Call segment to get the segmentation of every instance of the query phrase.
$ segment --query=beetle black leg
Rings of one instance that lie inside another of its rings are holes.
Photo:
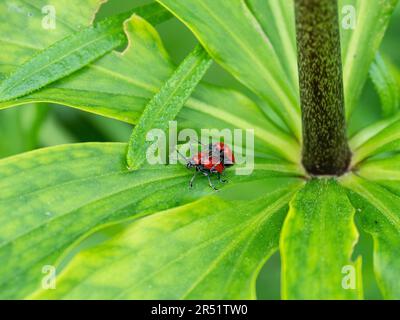
[[[224,183],[228,182],[228,180],[222,178],[222,176],[219,172],[218,175],[219,182]]]
[[[211,181],[210,175],[207,175],[207,176],[209,183],[210,186],[213,190],[218,191],[218,190],[213,184]]]
[[[194,175],[193,176],[189,182],[189,187],[192,188],[193,187],[193,183],[197,175],[198,171],[195,171]]]

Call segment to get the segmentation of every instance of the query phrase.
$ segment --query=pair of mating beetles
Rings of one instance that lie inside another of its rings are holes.
[[[197,154],[190,159],[188,159],[182,155],[181,156],[185,159],[187,168],[190,169],[194,168],[195,172],[189,183],[191,188],[195,179],[198,173],[200,173],[207,177],[209,184],[212,189],[217,190],[211,180],[211,175],[217,175],[220,182],[224,183],[227,180],[223,180],[221,176],[226,168],[234,165],[235,159],[232,150],[228,146],[221,142],[209,144],[205,150]]]

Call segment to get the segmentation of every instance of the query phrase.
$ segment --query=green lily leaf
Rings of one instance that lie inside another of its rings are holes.
[[[128,38],[128,47],[122,54],[114,51],[102,58],[95,66],[91,65],[62,80],[52,84],[41,90],[16,100],[0,103],[0,109],[33,102],[46,102],[66,105],[131,123],[135,123],[148,99],[154,95],[163,82],[172,72],[174,68],[170,62],[157,33],[149,24],[142,20],[138,16],[134,16],[130,21],[125,23],[124,28]],[[84,4],[69,2],[70,8],[61,11],[65,14],[70,11],[71,15],[62,16],[62,20],[57,26],[56,30],[46,30],[41,27],[41,15],[35,14],[32,18],[32,32],[41,36],[37,41],[38,45],[33,49],[22,51],[14,44],[15,42],[24,47],[31,47],[26,38],[26,33],[20,26],[26,22],[26,15],[21,15],[21,11],[27,14],[28,10],[35,10],[25,3],[18,4],[19,9],[10,13],[10,19],[16,25],[15,30],[21,30],[21,32],[9,32],[12,37],[3,44],[8,57],[0,56],[3,62],[0,66],[0,72],[7,73],[13,71],[32,56],[38,54],[47,47],[66,37],[71,33],[90,25],[96,11],[103,1],[99,0],[93,0]],[[65,5],[62,1],[56,0],[52,2],[59,11]],[[0,25],[0,30],[7,30],[9,24]],[[135,66],[127,71],[126,64]],[[151,73],[146,71],[150,69],[154,71]],[[74,11],[79,8],[79,14]],[[49,38],[48,33],[54,36]]]
[[[300,138],[300,128],[297,96],[294,92],[297,88],[297,77],[293,5],[291,1],[272,1],[254,0],[229,2],[219,1],[194,1],[158,0],[186,24],[198,38],[213,58],[251,89],[265,99],[294,133]],[[348,117],[355,107],[367,78],[369,69],[373,61],[398,0],[365,1],[361,0],[341,0],[338,8],[342,9],[349,5],[354,8],[356,23],[355,29],[342,29],[342,48],[346,109]],[[264,43],[260,49],[260,43],[270,40],[274,47],[269,47],[269,43]],[[282,90],[287,97],[283,98]],[[247,75],[252,70],[252,76]],[[216,16],[215,12],[222,13]],[[264,31],[260,35],[260,29]]]
[[[282,65],[286,72],[287,76],[291,81],[293,88],[298,88],[297,48],[296,47],[295,24],[294,5],[293,1],[270,0],[266,1],[254,0],[246,0],[250,10],[257,19],[271,42],[275,50],[278,57],[280,58]]]
[[[13,101],[0,103],[0,109],[32,101],[44,101],[63,104],[131,123],[135,123],[147,102],[159,89],[163,83],[163,79],[167,79],[174,69],[171,63],[158,35],[153,27],[139,16],[135,15],[125,22],[124,27],[128,37],[128,48],[122,53],[114,51],[88,66],[68,77],[48,86],[42,90]],[[126,64],[133,67],[127,69]],[[150,68],[153,72],[147,72]]]
[[[174,120],[177,115],[192,93],[208,69],[211,65],[212,61],[204,49],[200,46],[196,46],[196,48],[189,54],[171,77],[151,100],[143,112],[138,124],[136,125],[130,138],[127,156],[127,162],[130,170],[136,170],[144,163],[146,156],[146,151],[151,143],[146,141],[146,136],[151,129],[167,130],[170,121]]]
[[[356,150],[360,148],[362,145],[375,136],[383,130],[400,119],[400,115],[395,115],[395,116],[379,121],[376,122],[371,125],[370,125],[356,133],[350,140],[349,143],[352,150]]]
[[[382,58],[382,56],[378,54],[373,65],[370,70],[370,76],[380,97],[381,102],[382,106],[383,114],[386,117],[390,116],[394,114],[398,111],[400,104],[400,82],[397,80],[400,79],[400,73],[395,67],[395,66],[388,61]]]
[[[6,12],[8,8],[16,8],[9,12],[8,20],[1,21],[0,28],[2,34],[10,37],[2,42],[2,52],[0,70],[3,75],[14,71],[21,65],[35,55],[68,36],[72,33],[90,26],[96,12],[103,1],[99,0],[82,1],[74,0],[68,2],[68,8],[64,1],[56,0],[52,2],[57,12],[57,21],[59,21],[55,30],[47,30],[41,27],[42,15],[40,11],[41,7],[36,3],[36,7],[21,0],[13,1],[7,0],[0,4],[2,11]],[[76,107],[102,114],[126,121],[128,110],[133,114],[129,120],[134,116],[136,120],[138,116],[134,108],[145,100],[142,96],[129,101],[130,108],[125,106],[129,103],[122,92],[117,102],[116,93],[111,90],[104,92],[104,84],[111,85],[116,78],[109,75],[113,75],[112,69],[109,65],[104,72],[95,72],[92,67],[90,72],[77,72],[92,75],[91,79],[84,78],[82,82],[76,81],[68,81],[71,85],[66,88],[65,81],[60,81],[59,87],[55,84],[35,93],[13,101],[0,103],[0,108],[5,108],[30,102],[45,102],[58,103]],[[153,55],[151,50],[147,50],[148,58],[143,60],[150,62],[145,66],[150,66],[154,57],[160,54],[158,50],[159,39],[153,30],[148,30],[141,27],[139,33],[148,41],[142,41],[144,48],[155,47]],[[114,56],[111,60],[121,65],[121,54],[113,52],[108,56]],[[24,31],[29,28],[37,37],[35,41],[36,45],[30,43],[33,38]],[[120,108],[107,107],[107,100],[114,100],[116,105],[122,105]],[[137,76],[137,82],[141,83],[147,80]],[[137,39],[128,39],[131,46]],[[138,60],[143,59],[138,49]],[[165,51],[161,51],[163,58],[167,57]],[[26,19],[29,12],[33,15]],[[129,58],[133,55],[125,52]],[[136,70],[132,70],[131,74],[136,74]],[[118,86],[127,87],[126,83]],[[30,26],[24,27],[28,21]],[[125,29],[133,29],[128,27],[125,24]],[[132,92],[137,92],[133,86]],[[8,30],[12,26],[13,32]],[[98,90],[103,87],[103,91]],[[90,89],[92,84],[94,88]],[[45,5],[45,1],[41,1]],[[134,63],[137,61],[129,61]]]
[[[125,22],[124,28],[128,38],[128,47],[123,53],[112,52],[88,66],[61,80],[49,85],[41,90],[16,100],[0,103],[0,109],[31,102],[48,102],[61,104],[77,108],[130,123],[136,123],[148,102],[171,76],[175,69],[168,56],[155,29],[139,16],[135,15],[130,20]],[[254,129],[254,133],[257,140],[255,148],[257,152],[273,154],[277,156],[294,162],[298,161],[300,153],[300,145],[295,139],[277,127],[270,121],[266,117],[252,101],[235,91],[202,84],[198,87],[177,118],[178,124],[190,128],[203,128],[206,121],[218,129],[233,128]]]
[[[334,179],[317,179],[308,182],[305,188],[300,191],[290,203],[290,209],[282,231],[280,246],[282,261],[282,298],[287,299],[362,299],[361,262],[360,258],[356,263],[351,261],[353,247],[358,238],[358,234],[353,219],[355,211],[348,199],[346,193]],[[349,278],[345,279],[344,271],[350,271],[354,274],[349,274]]]
[[[267,36],[247,5],[244,0],[230,1],[222,1],[206,0],[202,1],[190,0],[185,1],[167,0],[158,0],[163,5],[186,24],[213,58],[231,73],[240,81],[247,86],[267,102],[281,118],[299,140],[301,135],[300,112],[297,95],[294,87],[288,78],[276,53]]]
[[[354,164],[357,164],[369,157],[382,153],[387,152],[394,152],[399,150],[400,144],[400,121],[397,117],[383,124],[374,125],[374,126],[370,133],[374,133],[374,135],[367,133],[367,136],[371,136],[366,141],[357,148],[353,149],[354,155],[352,160]]]
[[[165,200],[164,204],[179,202],[178,198],[190,198],[187,192],[178,192],[179,183],[183,191],[187,181],[186,172],[177,168],[152,167],[133,174],[127,174],[124,159],[126,144],[82,144],[41,150],[6,159],[0,162],[1,174],[0,219],[2,223],[0,230],[1,237],[0,256],[3,262],[1,266],[0,295],[4,298],[21,298],[35,286],[42,275],[41,271],[42,265],[54,263],[53,257],[60,255],[63,250],[84,233],[103,223],[152,211],[154,206],[164,206],[162,202],[148,203],[152,197],[162,198],[169,195],[171,201]],[[163,189],[168,185],[169,192]]]
[[[133,217],[142,217],[148,214],[186,205],[197,206],[197,202],[201,197],[215,197],[215,193],[208,185],[207,181],[199,179],[193,190],[189,189],[188,182],[192,173],[181,165],[167,166],[163,165],[145,166],[136,172],[129,172],[126,167],[126,144],[91,143],[55,147],[32,152],[5,159],[0,161],[0,187],[2,191],[0,195],[0,258],[3,262],[0,267],[0,298],[23,298],[38,288],[43,275],[41,270],[44,265],[54,265],[68,247],[79,241],[85,234],[105,224]],[[258,163],[252,176],[235,176],[220,193],[231,199],[246,196],[239,184],[249,181],[268,184],[271,177],[277,177],[278,185],[301,184],[300,173],[297,166],[269,160]],[[203,207],[210,209],[210,214],[215,212],[212,206],[207,206],[205,198]],[[289,185],[282,194],[287,197]]]
[[[396,253],[400,245],[400,198],[379,185],[354,175],[351,175],[344,180],[343,184],[351,190],[350,198],[359,215],[363,228],[373,236],[374,242],[374,268],[377,281],[383,295],[387,299],[400,299],[400,284],[398,277],[400,270],[400,256]]]
[[[94,64],[61,81],[51,85],[40,91],[12,102],[0,103],[0,108],[8,107],[33,101],[46,101],[68,105],[135,124],[148,101],[159,89],[172,73],[174,68],[161,44],[160,40],[153,28],[138,17],[134,17],[124,25],[129,38],[130,47],[122,54],[113,52]],[[184,108],[178,118],[179,123],[184,123],[189,127],[198,127],[206,119],[218,128],[255,128],[255,135],[257,139],[262,141],[262,146],[256,148],[260,152],[272,151],[279,156],[294,162],[298,161],[300,150],[299,144],[291,137],[277,128],[267,120],[251,101],[230,90],[219,89],[209,86],[201,86],[187,104],[188,108]],[[132,70],[127,71],[126,64],[132,66]],[[233,109],[237,110],[237,114],[232,114]],[[246,115],[240,119],[239,113]],[[151,68],[152,73],[147,72]]]
[[[120,46],[126,42],[126,38],[122,26],[123,22],[131,16],[132,12],[108,18],[102,21],[68,36],[50,46],[31,58],[13,72],[0,83],[0,101],[4,101],[11,100],[30,93],[37,90],[82,68],[112,50]],[[151,4],[132,11],[147,19],[149,22],[156,23],[162,22],[170,17],[166,11],[160,6],[156,4]]]
[[[0,44],[2,49],[0,53],[0,73],[7,74],[11,72],[38,53],[38,52],[47,48],[56,42],[81,29],[90,26],[98,9],[103,1],[101,0],[88,0],[84,2],[78,0],[64,1],[57,0],[51,2],[56,13],[56,24],[54,29],[49,29],[42,26],[42,20],[46,17],[42,13],[42,9],[49,4],[46,0],[3,0],[0,4],[0,12],[7,13],[7,19],[1,19],[0,24]]]
[[[342,11],[347,5],[354,9],[355,17],[355,24],[354,28],[341,28],[342,38],[343,76],[344,85],[346,109],[347,116],[349,117],[356,106],[367,78],[370,67],[375,57],[394,10],[399,0],[378,0],[374,1],[354,0],[341,0],[339,7]],[[344,10],[345,15],[352,11]],[[342,19],[348,19],[343,14]]]
[[[388,158],[379,159],[372,159],[364,162],[358,170],[357,174],[362,177],[369,181],[374,181],[385,187],[400,196],[400,155],[396,154],[398,155],[393,155]]]
[[[262,264],[277,249],[280,229],[287,210],[287,204],[294,192],[302,184],[297,181],[288,179],[279,179],[275,181],[267,180],[258,185],[268,192],[243,199],[228,189],[213,194],[187,205],[172,209],[138,220],[108,241],[78,254],[60,275],[57,284],[57,290],[41,290],[29,298],[38,299],[105,299],[255,299],[255,279]],[[107,274],[119,275],[110,278]]]

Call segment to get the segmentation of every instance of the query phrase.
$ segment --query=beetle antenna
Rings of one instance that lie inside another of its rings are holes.
[[[185,161],[187,164],[189,161],[189,159],[182,154],[178,149],[178,147],[176,150],[177,152]]]
[[[202,143],[201,142],[201,141],[195,138],[196,139],[192,139],[200,145],[205,146],[207,145]]]

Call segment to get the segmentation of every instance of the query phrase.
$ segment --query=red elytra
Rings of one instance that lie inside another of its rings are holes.
[[[192,164],[193,163],[192,167],[198,166],[202,166],[202,169],[207,170],[211,173],[214,171],[221,173],[223,172],[225,168],[222,162],[218,158],[210,156],[209,153],[201,152],[200,152],[191,159]],[[197,170],[200,171],[202,170]]]
[[[218,142],[211,145],[211,149],[215,149],[218,152],[220,152],[220,158],[222,158],[222,161],[225,167],[227,167],[231,166],[235,163],[235,159],[233,153],[231,149],[223,143],[222,142]]]
[[[188,161],[187,162],[187,168],[195,168],[195,173],[189,183],[191,188],[193,186],[193,182],[198,172],[202,173],[203,175],[207,176],[210,186],[215,190],[217,190],[211,181],[210,176],[212,174],[217,174],[218,178],[220,182],[226,182],[225,180],[221,179],[221,175],[224,171],[226,167],[230,167],[235,163],[235,159],[232,150],[222,142],[216,142],[218,143],[208,144],[208,152],[201,152],[197,154]]]

